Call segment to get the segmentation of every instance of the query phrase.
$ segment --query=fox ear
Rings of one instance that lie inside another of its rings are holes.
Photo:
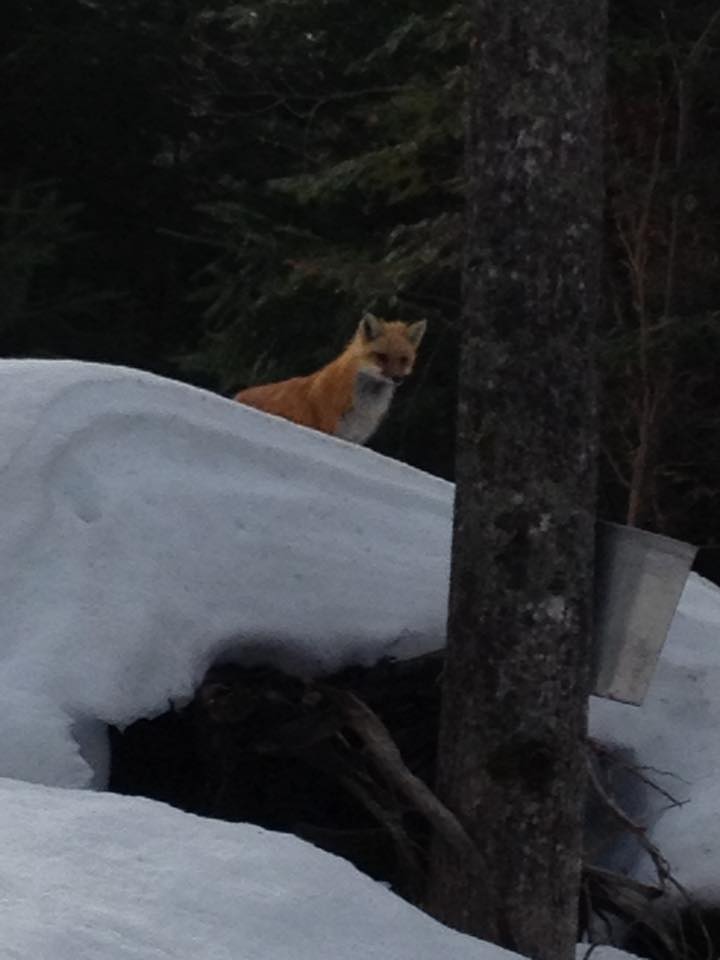
[[[367,341],[371,341],[377,339],[382,333],[383,325],[383,321],[371,313],[367,313],[363,317],[360,322],[358,330],[362,337]]]
[[[427,325],[427,320],[424,319],[407,326],[406,330],[408,339],[415,349],[418,347],[425,333]]]

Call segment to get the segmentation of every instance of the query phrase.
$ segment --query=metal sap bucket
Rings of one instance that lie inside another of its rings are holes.
[[[593,694],[639,706],[644,700],[659,656],[696,553],[697,548],[678,540],[615,523],[599,522],[596,526],[594,635],[593,642]]]

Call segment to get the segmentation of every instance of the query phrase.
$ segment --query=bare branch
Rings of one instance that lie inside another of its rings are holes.
[[[665,887],[671,875],[670,866],[657,847],[649,840],[645,827],[632,820],[619,806],[603,785],[600,779],[590,756],[588,756],[587,768],[589,781],[605,806],[622,826],[639,839],[639,843],[652,860],[662,887]]]
[[[389,783],[411,802],[418,811],[423,814],[439,834],[460,854],[478,859],[479,851],[465,830],[456,818],[438,799],[422,780],[417,777],[407,768],[397,747],[383,723],[376,714],[351,692],[332,688],[320,687],[323,691],[340,710],[345,721],[361,739],[374,763]]]

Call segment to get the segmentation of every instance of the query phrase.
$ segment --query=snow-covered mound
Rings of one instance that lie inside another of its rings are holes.
[[[311,960],[518,960],[518,955],[446,928],[355,869],[350,864],[292,836],[266,831],[259,827],[203,819],[150,800],[41,786],[0,779],[0,957],[9,960]],[[624,960],[628,955],[607,947],[593,950],[592,960]],[[578,945],[577,960],[584,960],[588,946]]]
[[[0,957],[31,960],[317,960],[510,960],[517,955],[448,929],[360,873],[348,863],[289,835],[268,832],[258,827],[201,819],[149,800],[45,787],[0,779],[0,887]]]
[[[107,767],[106,723],[121,724],[166,710],[169,703],[191,696],[208,665],[224,655],[245,662],[267,662],[306,674],[438,648],[444,642],[453,486],[372,452],[293,425],[195,388],[128,369],[70,362],[5,361],[0,370],[0,776],[66,786],[102,785]],[[590,730],[597,737],[622,746],[684,805],[668,809],[668,799],[635,783],[636,817],[647,823],[681,881],[702,900],[720,902],[720,833],[715,825],[720,798],[720,589],[691,575],[643,708],[594,699]],[[625,868],[648,879],[652,873],[634,855],[625,857]]]
[[[453,486],[378,454],[299,427],[190,386],[125,368],[65,361],[3,361],[0,372],[0,775],[68,786],[102,783],[107,760],[104,727],[164,711],[170,702],[190,696],[209,664],[224,653],[246,661],[265,661],[299,672],[316,673],[393,654],[439,648],[444,638]]]

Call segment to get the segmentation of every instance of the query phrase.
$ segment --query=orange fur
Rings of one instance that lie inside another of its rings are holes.
[[[313,374],[242,390],[234,397],[237,401],[308,427],[363,444],[379,425],[391,401],[395,388],[412,372],[418,346],[425,330],[426,321],[408,325],[400,321],[384,321],[368,313],[360,322],[353,338],[340,356]]]

